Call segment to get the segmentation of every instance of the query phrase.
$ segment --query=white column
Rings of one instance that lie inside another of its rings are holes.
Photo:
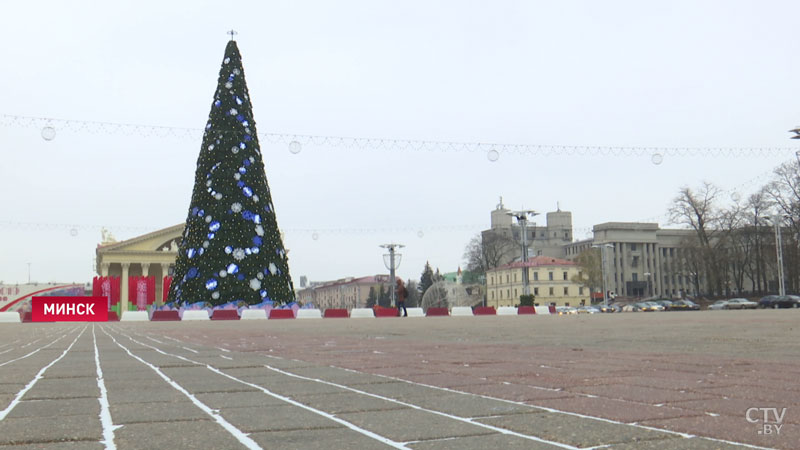
[[[120,296],[121,313],[128,310],[128,300],[129,271],[130,263],[121,263],[122,269],[121,281]]]
[[[109,272],[110,263],[101,263],[101,276],[105,277],[108,276]]]
[[[141,263],[142,272],[142,276],[149,276],[149,270],[150,264],[148,263]]]

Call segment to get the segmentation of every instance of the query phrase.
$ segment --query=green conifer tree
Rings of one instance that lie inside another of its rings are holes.
[[[183,303],[203,301],[215,305],[233,301],[243,301],[251,305],[270,299],[279,304],[293,301],[295,296],[288,266],[288,260],[279,231],[267,181],[240,54],[235,41],[231,40],[227,45],[197,164],[194,188],[168,300]]]

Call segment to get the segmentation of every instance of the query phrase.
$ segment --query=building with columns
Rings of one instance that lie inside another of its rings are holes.
[[[178,247],[184,228],[184,223],[119,242],[115,242],[111,236],[104,232],[103,243],[99,244],[96,250],[96,270],[99,276],[120,276],[120,301],[124,312],[128,308],[128,276],[151,276],[155,278],[156,302],[160,304],[163,298],[163,278],[173,273]]]
[[[529,220],[526,229],[526,237],[529,258],[544,256],[573,261],[583,252],[599,246],[605,257],[604,271],[607,290],[621,297],[649,297],[654,296],[678,298],[697,295],[704,284],[703,276],[693,272],[686,266],[685,241],[695,233],[687,229],[663,229],[656,223],[630,222],[607,222],[593,226],[593,238],[572,242],[572,217],[570,212],[559,210],[547,213],[545,226],[537,225],[534,220]],[[482,232],[483,246],[496,246],[488,252],[501,256],[498,267],[521,261],[522,229],[509,215],[511,211],[504,206],[501,199],[495,210],[491,211],[491,228]],[[509,289],[513,298],[514,282],[494,291],[487,272],[488,304],[492,304],[492,291],[498,301],[507,300]]]

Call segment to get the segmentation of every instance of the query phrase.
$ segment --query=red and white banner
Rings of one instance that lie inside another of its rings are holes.
[[[120,299],[120,277],[115,277],[108,276],[104,277],[93,277],[93,284],[92,295],[105,297],[109,300],[107,302],[108,308],[119,303]]]
[[[137,310],[146,310],[148,305],[154,304],[155,298],[155,278],[152,276],[131,276],[129,279],[129,291],[128,300],[131,305],[136,305]]]
[[[104,321],[108,321],[108,301],[106,297],[100,296],[85,297],[87,296],[75,297],[49,296],[42,297],[34,296],[31,302],[31,321],[36,322],[75,321],[85,322]]]

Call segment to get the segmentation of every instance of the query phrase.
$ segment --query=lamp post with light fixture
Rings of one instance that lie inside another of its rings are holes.
[[[528,272],[528,268],[526,263],[528,259],[527,242],[527,235],[526,228],[528,215],[532,217],[539,214],[532,210],[522,210],[520,211],[513,211],[506,213],[509,215],[517,219],[518,224],[521,226],[522,238],[522,267],[523,295],[527,296],[530,295],[530,290]]]
[[[606,279],[606,263],[605,248],[611,248],[615,247],[611,244],[608,243],[604,244],[598,244],[592,245],[592,248],[599,248],[601,252],[601,272],[603,288],[603,300],[604,306],[608,306],[607,286]]]

